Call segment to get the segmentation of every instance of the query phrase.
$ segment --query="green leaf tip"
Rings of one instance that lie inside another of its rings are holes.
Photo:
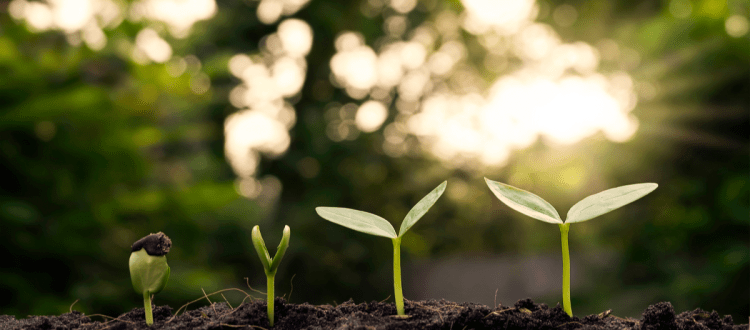
[[[446,180],[419,201],[408,213],[402,222],[399,232],[398,237],[402,236],[419,220],[423,217],[426,213],[435,203],[444,192],[447,186],[447,180]]]
[[[562,224],[563,222],[555,208],[545,200],[538,196],[530,192],[499,182],[485,178],[486,183],[495,196],[502,202],[511,208],[523,214],[541,221],[557,224]]]
[[[262,236],[258,225],[253,227],[251,236],[253,244],[264,268],[266,275],[275,274],[275,273],[288,247],[290,238],[290,229],[288,225],[284,227],[281,240],[277,248],[275,256],[271,258]]]
[[[596,194],[587,197],[575,204],[569,211],[565,222],[570,223],[583,222],[594,218],[614,210],[637,200],[655,190],[659,185],[655,183],[641,183],[623,186],[606,190]]]

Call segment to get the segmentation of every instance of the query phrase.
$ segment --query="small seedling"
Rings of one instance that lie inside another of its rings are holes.
[[[283,232],[281,241],[277,249],[275,256],[271,259],[259,229],[257,225],[252,230],[252,238],[253,244],[263,265],[267,280],[267,311],[270,324],[272,327],[274,324],[274,278],[280,262],[284,255],[289,244],[290,234],[290,230],[289,226],[285,226]]]
[[[570,300],[570,266],[568,242],[568,233],[570,224],[586,221],[626,205],[646,195],[656,189],[658,185],[654,183],[647,183],[633,184],[610,189],[587,197],[577,203],[569,210],[566,221],[562,221],[556,209],[542,198],[532,193],[498,182],[485,178],[487,184],[497,198],[512,209],[538,220],[559,225],[561,233],[563,266],[563,304],[565,312],[572,317],[572,310]]]
[[[331,207],[317,207],[316,212],[322,217],[327,220],[351,229],[372,235],[386,237],[391,239],[393,244],[393,261],[395,299],[398,315],[405,315],[401,279],[400,254],[400,246],[402,237],[434,204],[443,193],[447,185],[446,180],[437,187],[415,205],[407,214],[402,223],[398,235],[390,223],[381,217],[370,213],[352,209]]]
[[[129,266],[132,284],[135,291],[143,296],[146,322],[149,327],[153,324],[153,318],[151,304],[152,295],[161,291],[166,285],[168,281],[170,273],[170,268],[167,263],[166,256],[171,247],[171,241],[162,231],[142,238],[134,243],[131,248],[132,252],[129,261]]]

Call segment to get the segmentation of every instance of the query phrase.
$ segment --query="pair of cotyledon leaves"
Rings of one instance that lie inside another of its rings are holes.
[[[561,219],[556,209],[542,198],[534,194],[509,185],[494,181],[485,178],[488,186],[498,199],[516,211],[541,221],[558,224],[583,222],[609,212],[632,202],[642,197],[656,189],[658,185],[654,183],[645,183],[633,184],[610,189],[601,192],[587,197],[575,204],[569,211],[565,222]]]
[[[610,189],[587,197],[575,204],[569,211],[565,222],[561,219],[556,209],[541,197],[529,192],[509,185],[494,181],[485,178],[487,184],[496,197],[513,209],[521,213],[541,221],[558,224],[583,222],[609,212],[632,202],[642,197],[656,189],[658,185],[654,183],[647,183],[633,184]],[[378,236],[394,239],[402,236],[430,209],[445,190],[448,181],[445,181],[416,204],[405,217],[398,234],[389,222],[381,217],[370,213],[352,209],[331,207],[316,207],[317,213],[325,219],[354,230]]]
[[[325,219],[348,228],[368,234],[385,237],[393,239],[400,238],[432,207],[445,190],[448,181],[444,181],[437,187],[417,203],[408,213],[402,223],[398,235],[390,222],[381,217],[367,212],[347,208],[327,207],[317,207],[316,212]]]

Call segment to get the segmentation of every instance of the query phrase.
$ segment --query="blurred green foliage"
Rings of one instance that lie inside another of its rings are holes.
[[[650,303],[670,300],[678,311],[702,308],[734,315],[736,323],[747,319],[749,308],[750,260],[748,110],[750,102],[750,41],[726,35],[724,23],[728,15],[749,12],[747,1],[730,1],[724,5],[694,0],[692,16],[682,20],[670,16],[669,1],[569,1],[579,12],[579,24],[557,30],[564,39],[592,42],[609,37],[640,52],[641,62],[630,72],[636,81],[658,82],[662,89],[656,98],[638,102],[639,131],[632,140],[617,145],[598,135],[571,146],[561,147],[541,141],[514,154],[506,167],[472,171],[448,168],[428,155],[391,158],[382,152],[382,135],[363,134],[353,141],[333,142],[325,136],[324,107],[331,102],[350,102],[348,95],[329,84],[333,40],[340,31],[357,30],[369,41],[383,34],[380,21],[362,16],[359,2],[313,1],[295,15],[311,24],[315,41],[308,60],[307,80],[296,106],[297,117],[290,148],[282,157],[262,160],[258,177],[273,175],[283,184],[282,194],[276,203],[245,199],[235,192],[235,175],[223,157],[223,122],[235,110],[227,96],[238,81],[228,73],[227,62],[233,54],[255,52],[260,39],[276,28],[257,22],[254,2],[220,2],[216,17],[196,24],[194,35],[170,41],[176,54],[196,56],[203,66],[189,66],[185,75],[173,78],[164,64],[138,64],[111,45],[96,53],[83,46],[72,46],[57,32],[32,33],[6,15],[0,15],[0,169],[5,179],[0,184],[0,245],[5,259],[0,270],[0,313],[18,316],[65,313],[76,299],[75,310],[115,316],[140,305],[140,297],[133,295],[127,269],[130,244],[149,233],[164,231],[174,242],[168,258],[173,271],[170,283],[154,302],[176,308],[206,292],[231,287],[263,289],[264,279],[250,241],[250,229],[257,224],[277,233],[287,224],[296,232],[277,280],[277,294],[291,293],[291,302],[332,303],[347,300],[382,300],[391,293],[390,255],[380,241],[326,223],[314,213],[314,206],[350,207],[378,214],[387,219],[401,219],[416,201],[438,183],[448,178],[447,199],[437,203],[426,219],[404,241],[403,263],[462,253],[512,254],[559,253],[558,232],[504,208],[483,185],[484,176],[533,191],[564,211],[577,200],[604,189],[582,187],[572,194],[565,183],[583,175],[605,188],[638,182],[657,182],[661,186],[651,197],[609,215],[607,220],[587,223],[570,236],[572,250],[599,249],[619,252],[619,263],[598,276],[586,290],[574,292],[573,301],[580,313],[595,313],[612,307],[618,315],[636,316]],[[135,37],[138,24],[128,22],[106,32],[112,44]],[[201,73],[210,76],[212,88],[200,96],[190,91],[190,78]],[[299,162],[308,156],[320,162],[320,172],[311,178],[300,175]],[[535,298],[555,305],[559,294]],[[564,2],[540,2],[541,12]],[[424,19],[424,12],[414,11],[409,19]],[[243,295],[228,293],[229,300],[240,301]],[[458,2],[440,4],[460,11]]]

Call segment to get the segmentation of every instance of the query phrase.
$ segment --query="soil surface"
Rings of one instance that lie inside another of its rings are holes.
[[[14,316],[0,315],[0,329],[182,329],[272,329],[287,330],[360,329],[364,330],[389,329],[436,329],[455,330],[482,329],[627,329],[650,330],[696,330],[700,329],[747,330],[749,325],[735,325],[731,316],[721,316],[715,311],[709,312],[698,309],[676,315],[670,302],[662,302],[649,306],[643,313],[641,319],[623,318],[615,316],[606,311],[602,313],[583,317],[569,317],[559,305],[551,308],[544,304],[536,304],[530,299],[519,300],[513,307],[499,305],[494,308],[472,303],[456,303],[443,300],[407,301],[405,307],[406,317],[398,317],[393,303],[377,302],[355,304],[351,300],[337,306],[301,304],[288,304],[281,298],[277,298],[275,304],[275,326],[270,328],[267,317],[265,300],[257,300],[232,308],[226,302],[216,303],[185,312],[179,310],[176,316],[170,306],[156,306],[153,311],[154,323],[150,328],[145,323],[144,308],[136,308],[113,319],[96,321],[80,312],[75,311],[58,316],[32,316],[17,321]],[[96,320],[104,317],[92,315]]]

